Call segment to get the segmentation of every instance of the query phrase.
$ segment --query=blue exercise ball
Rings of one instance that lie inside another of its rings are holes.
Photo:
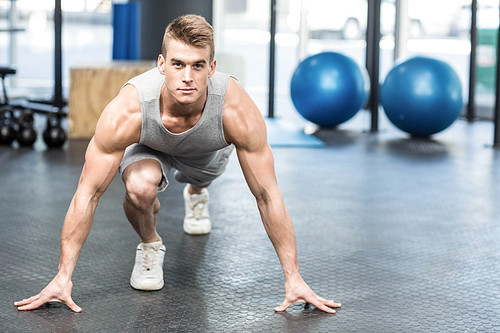
[[[390,71],[385,79],[380,91],[380,100],[387,117],[398,128],[414,136],[429,136],[448,128],[458,117],[463,109],[462,86],[459,77],[452,67],[443,61],[426,57],[414,57],[398,64]]]
[[[291,97],[294,105],[299,113],[306,119],[323,127],[333,127],[350,119],[365,105],[369,91],[369,81],[365,70],[349,57],[336,52],[323,52],[304,59],[297,67],[291,79]]]

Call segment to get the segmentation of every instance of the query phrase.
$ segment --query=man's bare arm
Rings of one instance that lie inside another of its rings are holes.
[[[292,221],[286,208],[276,180],[273,155],[267,140],[265,123],[260,112],[243,89],[232,79],[229,84],[224,114],[224,129],[227,141],[235,144],[239,161],[247,183],[252,193],[256,198],[261,218],[267,233],[278,255],[286,279],[285,288],[286,293],[284,302],[274,310],[283,311],[292,304],[298,302],[309,302],[324,311],[334,313],[333,307],[340,307],[340,304],[325,299],[316,295],[307,285],[300,276],[297,255],[295,237]]]
[[[81,308],[71,299],[72,283],[71,278],[83,245],[90,231],[98,201],[109,185],[117,171],[126,147],[139,139],[140,133],[141,118],[140,111],[134,103],[138,103],[137,94],[134,88],[127,86],[120,93],[104,110],[99,120],[95,134],[88,146],[85,157],[85,161],[76,192],[72,199],[64,221],[61,238],[61,252],[58,272],[54,279],[39,294],[15,303],[19,310],[32,310],[47,302],[56,301],[66,303],[74,312],[80,312]]]

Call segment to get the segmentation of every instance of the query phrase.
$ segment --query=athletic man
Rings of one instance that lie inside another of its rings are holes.
[[[163,261],[165,248],[156,229],[156,216],[161,206],[156,194],[168,186],[166,175],[170,169],[175,169],[175,179],[187,184],[184,190],[186,213],[183,230],[189,234],[205,234],[210,232],[211,224],[208,213],[208,185],[224,171],[230,152],[235,148],[245,179],[256,200],[265,229],[278,255],[285,277],[285,300],[274,310],[282,311],[295,302],[309,302],[325,312],[333,313],[340,304],[317,296],[300,277],[293,227],[276,182],[272,152],[267,142],[265,123],[257,107],[235,79],[215,71],[213,29],[201,16],[187,15],[174,20],[166,29],[157,67],[129,81],[103,111],[86,152],[86,158],[78,186],[65,218],[61,238],[61,251],[58,274],[38,295],[15,303],[19,310],[32,310],[49,301],[63,302],[77,313],[82,309],[71,299],[72,285],[71,278],[81,250],[90,230],[98,202],[119,169],[126,188],[124,208],[127,217],[141,239],[136,252],[136,258],[130,281],[133,288],[141,290],[157,290],[163,287]]]

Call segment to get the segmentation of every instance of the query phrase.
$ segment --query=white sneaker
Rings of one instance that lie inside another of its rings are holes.
[[[130,284],[134,289],[143,290],[159,290],[164,286],[163,271],[163,263],[166,249],[161,240],[153,243],[140,243],[137,247],[136,251],[135,264],[130,279]]]
[[[209,195],[208,191],[205,187],[200,194],[190,194],[188,191],[189,184],[184,187],[183,195],[185,202],[185,215],[183,227],[185,232],[192,235],[201,235],[210,233],[211,229],[211,223],[208,210]]]

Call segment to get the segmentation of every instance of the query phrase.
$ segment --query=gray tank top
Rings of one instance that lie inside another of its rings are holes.
[[[129,80],[124,86],[128,84],[133,85],[138,91],[142,115],[142,123],[141,134],[139,143],[166,154],[178,157],[194,158],[208,161],[219,149],[229,146],[224,137],[222,121],[223,110],[229,75],[217,72],[208,80],[208,94],[206,103],[200,119],[193,127],[182,133],[173,133],[164,127],[160,115],[160,95],[162,86],[164,82],[164,77],[156,67],[146,72]]]

